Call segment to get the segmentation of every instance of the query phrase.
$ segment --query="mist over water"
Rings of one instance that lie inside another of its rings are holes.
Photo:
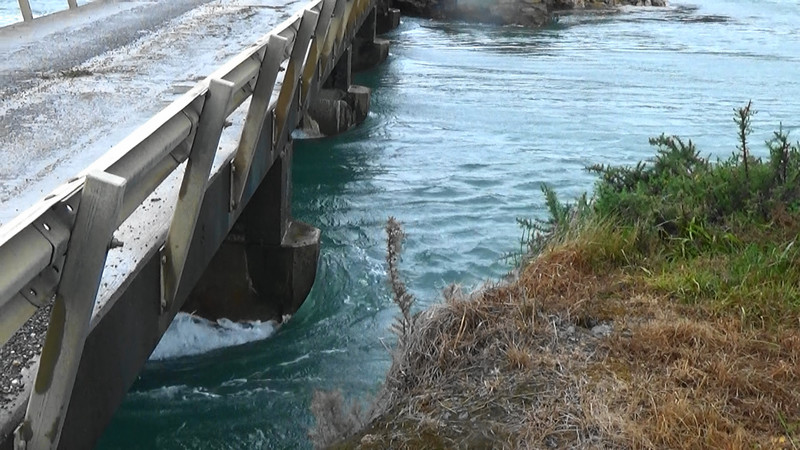
[[[270,338],[201,355],[150,363],[134,386],[102,440],[99,448],[309,448],[306,432],[313,422],[308,408],[313,390],[341,388],[347,396],[364,400],[377,391],[390,361],[384,346],[393,343],[388,328],[395,313],[384,279],[384,223],[389,214],[404,223],[408,238],[401,267],[410,288],[426,305],[439,300],[439,289],[453,282],[469,288],[504,275],[509,268],[502,255],[520,249],[516,217],[543,217],[540,187],[545,182],[569,199],[592,187],[593,177],[582,169],[592,163],[633,163],[652,154],[646,139],[664,132],[693,139],[702,153],[728,157],[736,143],[732,111],[752,98],[755,108],[753,144],[767,139],[780,122],[800,139],[800,79],[796,74],[800,56],[800,4],[780,1],[711,0],[696,4],[675,1],[670,8],[631,9],[622,14],[568,15],[552,28],[536,30],[407,19],[389,36],[393,41],[389,60],[377,69],[359,75],[358,82],[374,88],[370,116],[362,126],[336,138],[295,142],[293,214],[322,230],[322,251],[317,281],[306,304]]]

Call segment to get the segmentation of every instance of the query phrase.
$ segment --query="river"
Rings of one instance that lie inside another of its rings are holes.
[[[365,401],[378,390],[390,360],[386,347],[393,342],[388,328],[397,311],[390,299],[384,275],[384,223],[391,214],[404,223],[408,237],[401,267],[406,281],[423,306],[439,301],[439,291],[451,282],[470,288],[500,277],[510,269],[503,255],[519,250],[520,233],[515,217],[543,217],[542,183],[550,184],[566,199],[592,188],[593,177],[582,169],[592,163],[633,163],[652,154],[646,139],[664,132],[694,139],[702,153],[727,157],[737,144],[732,110],[752,99],[755,109],[753,143],[763,142],[780,121],[800,139],[800,57],[800,3],[783,0],[710,0],[697,4],[675,0],[669,8],[630,9],[624,13],[565,16],[553,27],[537,30],[408,19],[388,36],[393,40],[389,60],[379,68],[359,75],[357,81],[373,88],[371,112],[364,125],[336,138],[295,143],[293,215],[322,229],[323,240],[318,279],[305,305],[270,338],[197,356],[150,363],[131,390],[98,446],[104,449],[308,448],[307,429],[314,423],[308,407],[314,389],[341,389],[349,397]]]

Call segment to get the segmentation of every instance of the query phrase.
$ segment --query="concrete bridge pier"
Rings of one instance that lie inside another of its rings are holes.
[[[292,314],[300,307],[310,291],[315,278],[319,253],[320,230],[310,225],[291,219],[291,164],[293,149],[290,140],[281,156],[277,158],[229,234],[188,298],[182,309],[213,320],[223,317],[233,320],[280,320],[284,315]]]
[[[371,9],[347,50],[342,55],[324,83],[319,93],[309,105],[303,120],[303,128],[313,134],[331,136],[339,134],[364,121],[368,113],[371,92],[370,88],[352,84],[352,72],[365,70],[376,66],[387,59],[390,41],[377,37],[378,17],[385,18],[387,14],[391,15],[391,10],[384,14],[378,13],[378,6]],[[395,26],[399,23],[399,11],[395,10],[398,14]],[[392,21],[383,20],[384,25]]]
[[[368,113],[371,91],[367,86],[352,85],[352,63],[353,49],[351,45],[343,54],[315,98],[309,104],[303,119],[303,128],[312,135],[333,136],[341,133],[364,121]]]
[[[182,307],[186,311],[214,320],[223,317],[233,320],[256,320],[281,319],[284,315],[294,313],[302,304],[314,283],[319,253],[319,229],[292,219],[290,205],[292,144],[290,140],[276,160]],[[352,84],[352,72],[371,68],[383,62],[388,57],[389,41],[377,37],[378,27],[393,28],[399,24],[399,12],[385,4],[371,8],[350,44],[343,52],[319,92],[308,105],[301,125],[312,133],[328,136],[337,135],[364,121],[369,109],[371,89]],[[293,115],[301,108],[292,106],[290,122],[297,123]],[[293,105],[300,103],[296,94]]]
[[[377,2],[376,27],[376,31],[379,36],[398,27],[400,23],[401,13],[399,9],[393,7],[393,0],[386,0]]]
[[[377,37],[377,26],[378,6],[372,8],[361,27],[356,34],[352,44],[353,52],[352,70],[359,72],[377,66],[387,58],[390,44],[388,40]]]
[[[381,35],[398,27],[400,23],[401,15],[401,11],[398,9],[389,7],[385,9],[385,11],[379,13],[377,16],[376,30],[377,34]]]

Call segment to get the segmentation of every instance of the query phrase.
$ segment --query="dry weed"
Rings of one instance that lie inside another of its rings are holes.
[[[401,314],[395,327],[400,338],[385,385],[367,427],[339,445],[344,448],[749,448],[797,449],[800,444],[800,330],[780,320],[775,327],[754,328],[753,322],[703,306],[681,304],[647,279],[653,272],[625,255],[636,233],[629,238],[604,239],[612,231],[601,227],[596,233],[582,233],[547,247],[510,280],[466,295],[455,285],[444,290],[444,302],[412,316],[410,312],[413,299],[398,276],[397,263],[403,233],[392,218],[387,225],[389,278]]]
[[[420,314],[404,351],[396,360],[387,379],[383,413],[345,446],[368,448],[797,448],[800,429],[800,331],[786,328],[776,332],[749,328],[736,318],[709,314],[699,308],[677,305],[623,269],[600,271],[582,257],[580,250],[567,244],[547,251],[521,271],[516,280],[466,295],[453,286],[446,293],[446,301]],[[603,323],[614,325],[610,336],[592,334],[592,328]]]
[[[341,391],[318,391],[314,391],[311,406],[311,410],[316,420],[316,426],[309,433],[309,438],[315,448],[326,448],[344,437],[351,436],[363,426],[360,407],[357,403],[353,403],[349,409],[345,405],[344,398]]]

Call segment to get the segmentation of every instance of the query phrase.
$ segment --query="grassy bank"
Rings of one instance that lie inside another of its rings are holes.
[[[544,189],[550,214],[548,221],[521,221],[528,232],[528,254],[513,280],[468,295],[450,288],[443,303],[411,316],[412,299],[399,279],[396,263],[402,232],[390,222],[389,274],[402,314],[398,321],[399,341],[383,392],[368,417],[343,413],[335,396],[319,395],[315,404],[318,426],[313,436],[318,444],[331,443],[338,434],[350,435],[335,448],[517,448],[612,447],[629,448],[798,448],[800,444],[800,249],[796,242],[800,233],[800,144],[792,144],[784,130],[776,131],[768,144],[769,157],[760,160],[751,154],[750,121],[754,112],[749,105],[734,112],[740,145],[729,159],[714,162],[702,157],[692,143],[664,135],[650,140],[656,151],[655,157],[634,167],[592,166],[599,178],[592,197],[562,204],[552,190]]]

